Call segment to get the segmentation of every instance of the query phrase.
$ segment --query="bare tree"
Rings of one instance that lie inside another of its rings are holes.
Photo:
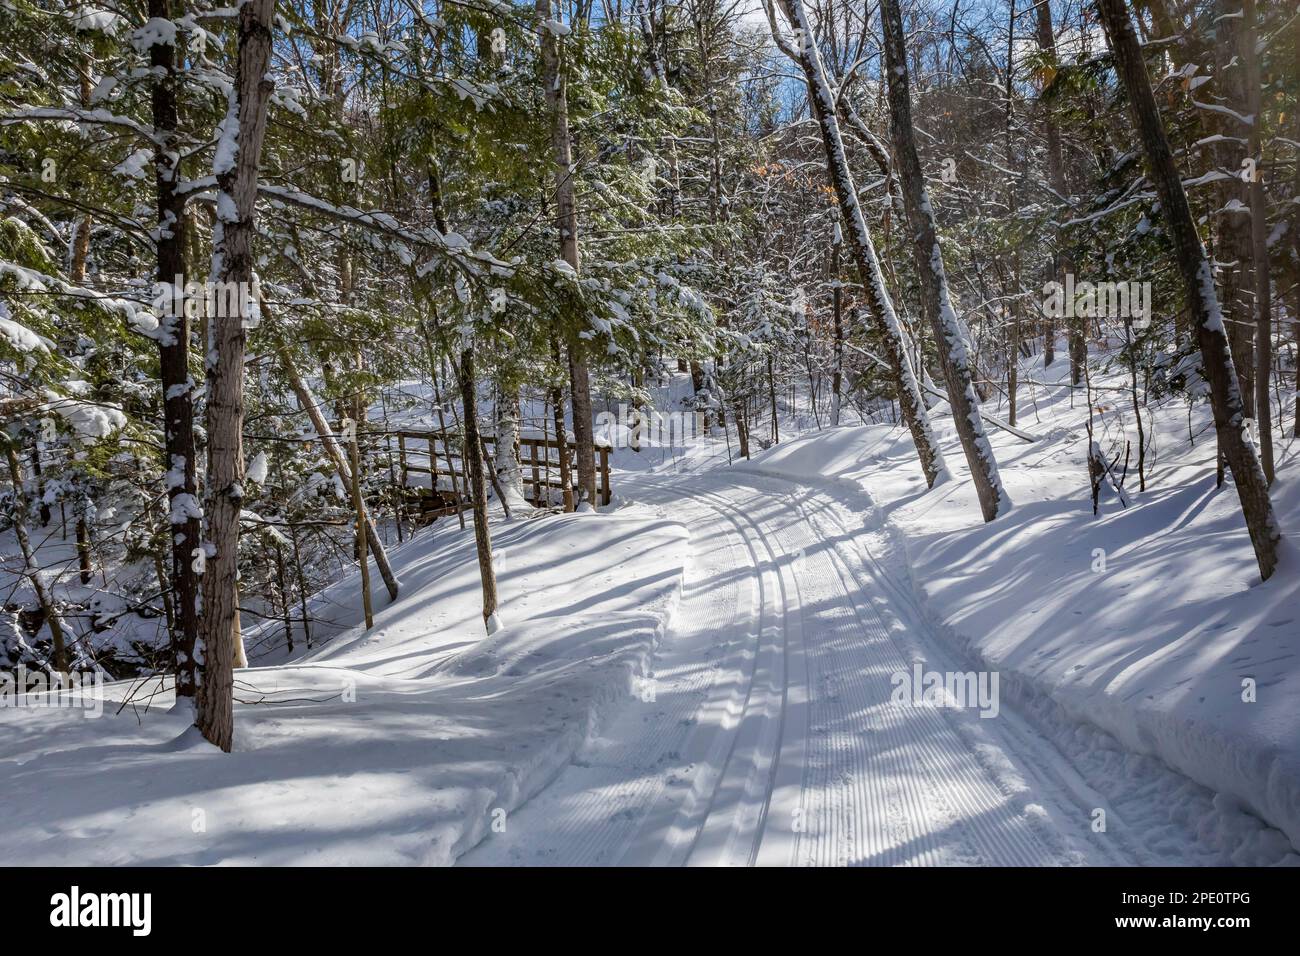
[[[888,373],[898,399],[904,423],[908,427],[919,456],[925,478],[931,488],[949,475],[930,423],[917,381],[907,356],[905,332],[893,308],[845,152],[835,105],[836,97],[830,86],[802,0],[777,0],[794,33],[793,45],[780,33],[771,5],[766,6],[772,34],[779,47],[800,67],[805,77],[810,107],[821,132],[830,181],[836,195],[871,315],[881,330]]]
[[[996,460],[982,425],[978,398],[973,387],[967,331],[952,304],[933,208],[925,185],[912,122],[905,38],[898,0],[881,0],[885,72],[887,76],[893,145],[904,196],[908,225],[920,284],[922,308],[931,327],[940,358],[955,426],[971,471],[985,522],[995,518],[1010,503],[1001,484]],[[1010,360],[1013,364],[1019,358],[1013,348]]]

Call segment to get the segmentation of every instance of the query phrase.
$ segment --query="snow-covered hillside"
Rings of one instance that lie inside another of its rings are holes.
[[[1164,788],[1177,816],[1210,818],[1207,795],[1229,815],[1242,806],[1285,833],[1300,848],[1300,584],[1293,573],[1300,565],[1294,545],[1284,547],[1285,573],[1261,584],[1232,483],[1216,489],[1213,432],[1202,408],[1189,420],[1186,407],[1160,409],[1150,425],[1161,449],[1146,492],[1139,493],[1130,470],[1124,502],[1108,486],[1094,518],[1087,484],[1085,408],[1063,381],[1068,371],[1060,361],[1051,369],[1024,368],[1025,375],[1045,380],[1020,425],[1043,437],[1027,443],[1002,430],[990,432],[1014,509],[985,526],[959,454],[948,455],[959,480],[927,493],[905,433],[878,425],[809,434],[757,457],[746,467],[818,486],[829,485],[861,511],[860,543],[885,561],[900,590],[916,597],[918,610],[972,666],[998,670],[1007,695],[1101,777],[1140,779]],[[1283,529],[1300,528],[1300,446],[1285,445],[1272,494]],[[1135,755],[1150,755],[1212,792],[1172,791],[1176,779],[1145,774]],[[1285,841],[1233,847],[1242,863],[1285,850]]]
[[[333,621],[335,634],[322,648],[290,662],[264,660],[236,674],[236,752],[225,756],[196,736],[188,703],[172,710],[172,696],[155,682],[108,684],[104,716],[89,720],[81,708],[0,707],[0,840],[3,862],[16,865],[309,864],[446,864],[470,847],[503,815],[534,794],[574,757],[602,713],[632,694],[679,592],[687,534],[679,524],[631,507],[612,515],[573,515],[512,524],[497,531],[503,629],[484,638],[472,535],[448,524],[420,535],[392,554],[404,588],[398,602],[378,608],[373,630],[362,633],[356,575],[346,578],[317,598],[316,619]]]

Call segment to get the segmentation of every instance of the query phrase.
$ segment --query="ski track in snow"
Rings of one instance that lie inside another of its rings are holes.
[[[980,719],[975,711],[893,704],[891,676],[923,660],[926,670],[970,670],[952,663],[939,640],[928,636],[920,611],[864,546],[861,517],[838,503],[832,493],[765,476],[734,471],[667,482],[654,476],[630,479],[622,497],[657,505],[692,528],[692,553],[680,605],[656,654],[652,699],[632,699],[554,782],[459,862],[466,865],[1110,865],[1143,862],[1121,822],[1112,818],[1104,838],[1090,832],[1090,812],[1103,803],[1052,745],[1002,704],[997,719]]]

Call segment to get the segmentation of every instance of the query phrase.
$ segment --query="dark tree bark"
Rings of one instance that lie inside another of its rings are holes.
[[[478,427],[473,345],[469,345],[462,350],[458,370],[458,376],[464,414],[463,433],[463,458],[470,488],[476,546],[483,598],[483,619],[490,632],[490,620],[497,611],[497,586],[492,559],[492,550],[487,507],[487,494],[481,438]]]
[[[1213,147],[1215,163],[1232,177],[1217,182],[1215,191],[1219,212],[1214,223],[1217,240],[1214,249],[1220,284],[1222,308],[1246,415],[1252,418],[1255,398],[1253,357],[1255,332],[1254,297],[1251,285],[1253,251],[1252,244],[1249,187],[1243,176],[1242,161],[1246,155],[1245,137],[1248,131],[1239,118],[1225,113],[1215,113],[1215,128],[1220,137]],[[1216,5],[1218,18],[1215,24],[1215,92],[1226,107],[1241,115],[1247,110],[1246,73],[1239,56],[1243,31],[1238,0],[1220,0]]]
[[[1059,127],[1050,107],[1045,110],[1044,125],[1046,138],[1049,182],[1053,191],[1063,198],[1069,196]],[[1067,328],[1068,353],[1071,365],[1071,384],[1078,386],[1083,380],[1083,366],[1087,359],[1086,336],[1086,322],[1075,318]],[[1038,0],[1036,7],[1036,36],[1039,49],[1055,61],[1056,49],[1049,0]],[[1054,279],[1060,283],[1064,274],[1073,271],[1072,260],[1065,248],[1065,236],[1058,234],[1061,251],[1054,264]],[[1056,329],[1052,320],[1048,319],[1045,341],[1044,358],[1045,366],[1054,362]]]
[[[166,485],[169,503],[171,578],[175,598],[176,622],[171,635],[177,697],[193,697],[195,690],[194,650],[199,628],[198,579],[193,563],[201,536],[193,414],[193,386],[189,371],[190,322],[183,307],[161,317],[165,327],[159,330],[160,382],[163,396]],[[188,219],[184,197],[178,193],[179,120],[176,90],[175,45],[162,41],[150,47],[152,118],[154,132],[164,146],[156,151],[155,182],[158,227],[156,282],[168,286],[175,284],[183,290],[186,280],[185,248]],[[171,0],[148,0],[149,17],[170,20],[173,14]]]
[[[1269,496],[1267,481],[1252,442],[1243,433],[1244,409],[1211,270],[1181,182],[1124,0],[1097,0],[1121,82],[1127,94],[1130,114],[1144,151],[1149,173],[1160,197],[1162,213],[1168,225],[1202,357],[1202,370],[1209,384],[1215,425],[1221,449],[1231,469],[1262,579],[1268,580],[1277,565],[1280,531]]]
[[[1263,154],[1262,137],[1263,113],[1260,70],[1257,49],[1256,0],[1244,0],[1239,54],[1245,68],[1246,108],[1252,117],[1248,142],[1254,173],[1249,179],[1248,196],[1250,211],[1252,260],[1255,300],[1254,400],[1261,464],[1270,486],[1275,478],[1271,402],[1269,391],[1272,357],[1272,297],[1269,254],[1267,240],[1267,199],[1263,183]]]

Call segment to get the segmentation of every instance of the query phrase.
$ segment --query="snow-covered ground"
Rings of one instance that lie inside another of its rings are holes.
[[[1216,490],[1213,437],[1204,408],[1193,413],[1189,440],[1186,406],[1158,411],[1153,419],[1160,453],[1148,491],[1139,493],[1131,465],[1125,503],[1108,489],[1094,518],[1086,478],[1087,438],[1080,396],[1072,407],[1064,361],[1045,371],[1030,367],[1024,371],[1047,382],[1020,423],[1043,437],[1030,444],[995,429],[990,434],[1014,508],[989,526],[981,523],[974,490],[945,418],[939,419],[957,481],[927,492],[906,434],[876,425],[816,433],[772,449],[745,467],[831,490],[862,516],[856,535],[861,547],[887,563],[898,588],[928,626],[971,666],[1000,672],[1004,693],[1112,798],[1122,820],[1163,803],[1172,822],[1198,830],[1200,846],[1242,863],[1300,862],[1300,761],[1300,564],[1294,544],[1285,542],[1281,572],[1262,585],[1232,485]],[[1278,477],[1271,492],[1284,532],[1300,528],[1300,473],[1295,442],[1278,448]],[[1175,864],[1181,851],[1174,842],[1158,857]],[[1242,810],[1272,825],[1260,828]],[[1156,833],[1157,852],[1169,835]]]
[[[1062,385],[1063,362],[1045,371],[1025,363],[1026,386],[1019,423],[1039,440],[990,431],[1014,509],[985,526],[942,405],[934,419],[956,480],[927,492],[905,431],[877,424],[818,429],[793,417],[781,425],[784,442],[743,462],[721,437],[701,437],[684,448],[629,450],[613,428],[616,500],[610,512],[495,523],[505,629],[483,638],[471,536],[446,520],[393,552],[404,594],[362,634],[354,576],[317,597],[313,618],[333,617],[337,636],[292,661],[265,654],[239,675],[236,752],[226,757],[195,741],[165,692],[143,707],[149,688],[112,685],[110,697],[137,696],[120,715],[89,721],[73,710],[0,709],[0,845],[9,863],[847,864],[1300,864],[1299,561],[1288,543],[1278,575],[1260,586],[1231,484],[1217,491],[1204,412],[1174,405],[1154,411],[1155,465],[1141,494],[1130,468],[1126,504],[1108,489],[1094,518],[1085,474],[1086,404]],[[899,678],[900,674],[972,675],[988,695],[974,700],[899,698]],[[1280,447],[1275,499],[1284,530],[1300,528],[1294,447]],[[657,407],[673,410],[690,386],[678,375],[655,394]],[[1102,419],[1114,426],[1123,404],[1107,395]]]
[[[109,684],[108,697],[133,699],[119,714],[111,703],[97,720],[78,709],[0,707],[0,862],[11,865],[270,864],[446,864],[479,840],[497,820],[535,793],[575,756],[602,712],[632,693],[680,589],[686,538],[682,525],[631,507],[609,516],[571,515],[499,526],[496,535],[503,629],[485,638],[472,534],[451,524],[425,532],[391,554],[403,591],[391,606],[379,586],[374,629],[362,633],[355,575],[319,596],[313,616],[332,617],[340,632],[327,645],[297,661],[263,663],[237,673],[236,752],[224,756],[189,732],[188,704],[170,713],[172,697],[148,685]]]

